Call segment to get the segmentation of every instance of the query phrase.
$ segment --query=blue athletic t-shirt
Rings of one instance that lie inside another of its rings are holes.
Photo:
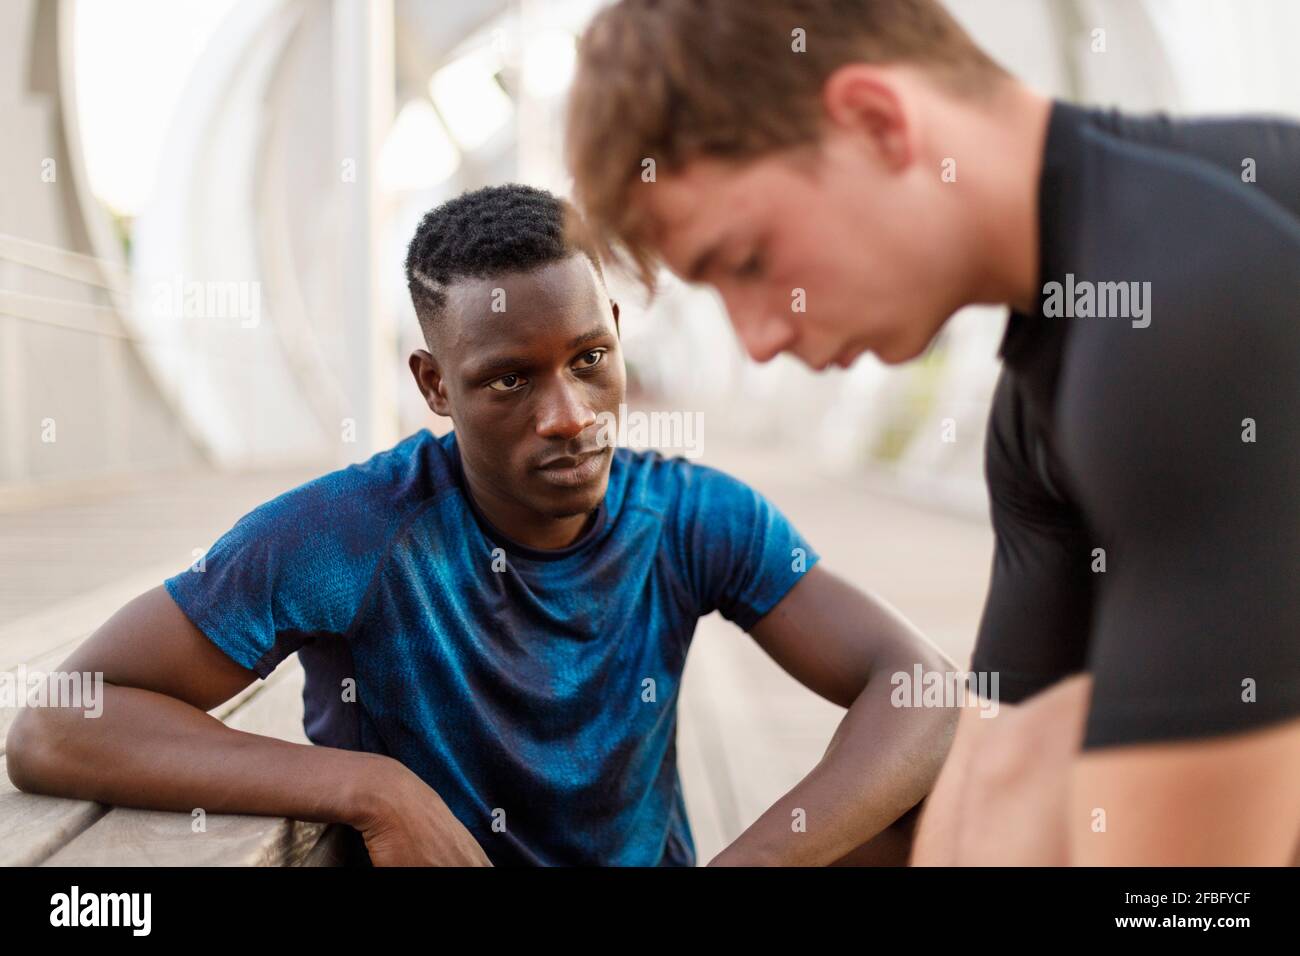
[[[264,677],[296,650],[305,671],[304,726],[315,744],[388,754],[418,774],[471,832],[494,864],[693,865],[696,856],[676,766],[676,710],[683,664],[698,619],[714,610],[748,630],[776,604],[819,557],[775,507],[746,485],[716,470],[652,452],[614,451],[607,494],[586,532],[565,549],[541,551],[514,543],[488,524],[465,490],[454,433],[439,438],[423,429],[367,461],[330,473],[280,495],[244,516],[210,548],[201,564],[165,580],[168,591],[190,620],[234,661]]]

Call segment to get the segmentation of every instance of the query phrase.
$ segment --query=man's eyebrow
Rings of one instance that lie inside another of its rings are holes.
[[[516,372],[530,368],[533,360],[522,356],[503,355],[498,357],[490,357],[477,364],[471,365],[468,374],[469,379],[480,379],[499,376],[511,372]],[[567,351],[573,351],[590,342],[608,337],[612,334],[610,329],[598,326],[572,339],[566,346]]]
[[[486,359],[482,363],[470,366],[468,378],[475,379],[493,377],[520,370],[529,366],[530,360],[523,357],[509,355]]]
[[[574,350],[593,341],[604,338],[610,335],[611,331],[607,328],[603,327],[597,327],[578,336],[571,341],[568,346],[568,350]]]

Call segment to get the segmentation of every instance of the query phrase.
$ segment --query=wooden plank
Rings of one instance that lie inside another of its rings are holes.
[[[3,750],[8,727],[16,715],[16,710],[0,710],[0,865],[36,865],[111,810],[108,806],[87,801],[19,792],[8,780]],[[208,713],[224,721],[260,689],[258,681],[254,681],[249,687]]]
[[[325,829],[316,845],[306,853],[300,861],[291,865],[307,867],[332,867],[343,866],[346,862],[345,833],[342,825],[330,824]]]
[[[105,814],[107,808],[99,804],[80,800],[24,793],[14,788],[7,775],[5,758],[0,757],[0,866],[31,866],[39,863],[90,826]]]
[[[113,809],[44,862],[47,866],[299,865],[329,861],[332,848],[328,845],[314,854],[327,824],[236,814],[206,814],[206,832],[194,832],[189,814],[118,807]],[[295,658],[281,665],[263,688],[233,714],[226,723],[239,729],[306,744],[302,723],[302,671]]]
[[[4,758],[0,756],[0,865],[36,865],[114,809],[109,806],[88,801],[37,794],[26,794],[15,789],[7,777]],[[256,682],[209,713],[229,723],[233,723],[233,716],[245,702],[265,689],[260,681]],[[292,671],[299,666],[293,658],[281,666],[268,680],[278,683],[292,679]],[[262,719],[253,714],[253,722]]]
[[[0,491],[0,669],[54,670],[85,639],[126,603],[183,568],[192,548],[209,542],[243,513],[268,497],[319,473],[320,469],[287,468],[269,472],[230,474],[199,470],[104,478],[62,491],[45,486],[24,498],[14,498],[11,487]],[[0,756],[0,864],[30,865],[41,862],[104,819],[126,811],[86,801],[20,793],[10,784]],[[267,682],[255,680],[244,691],[211,711],[218,718],[256,733],[273,721],[276,699],[290,716],[281,735],[302,741],[300,686],[285,688],[240,718],[242,709],[300,671],[296,658],[282,664]],[[271,820],[265,839],[252,841],[266,862],[306,860],[318,842],[319,824],[297,825]],[[0,755],[6,734],[20,708],[0,709]],[[209,836],[226,824],[209,816]],[[328,861],[329,845],[310,858]],[[175,813],[174,817],[189,825],[189,816]],[[233,816],[243,827],[252,818]]]
[[[8,779],[4,759],[0,756],[0,865],[32,865],[39,862],[106,815],[113,808],[93,802],[19,792]],[[25,619],[0,631],[0,652],[9,663],[10,670],[24,663],[30,671],[53,671],[88,634],[64,641],[68,634],[87,626],[96,627],[142,589],[145,582],[160,572],[156,569],[71,601],[48,613]],[[209,712],[228,724],[245,703],[267,688],[256,679],[248,687]],[[6,734],[21,708],[0,708],[0,755],[4,753]],[[281,666],[270,679],[278,683],[289,678],[298,665],[295,659]],[[50,641],[63,641],[31,659],[12,663],[19,654],[28,653]],[[261,720],[255,712],[248,720]]]

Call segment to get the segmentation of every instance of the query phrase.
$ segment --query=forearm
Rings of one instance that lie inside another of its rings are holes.
[[[1069,771],[1077,753],[1091,684],[1086,675],[1075,675],[1017,705],[1001,703],[997,710],[985,712],[977,703],[963,708],[954,745],[918,827],[912,865],[1063,865],[1068,862],[1066,823]]]
[[[235,730],[199,709],[167,695],[135,688],[106,685],[102,716],[88,720],[80,710],[55,708],[25,711],[14,726],[7,759],[9,777],[19,789],[122,806],[188,812],[202,807],[205,811],[280,816],[309,821],[354,823],[367,813],[367,796],[376,774],[388,771],[388,757],[295,743]]]
[[[1076,756],[1070,769],[1068,831],[1071,864],[1089,866],[1284,866],[1294,862],[1300,828],[1300,718],[1239,733],[1197,739],[1146,743],[1090,750]]]
[[[975,708],[964,708],[960,711],[955,738],[918,823],[909,864],[915,866],[944,866],[957,864],[959,860],[958,849],[962,811],[968,796],[967,790],[973,763],[973,742],[969,728],[963,729],[965,723],[979,718]]]
[[[935,781],[952,739],[956,715],[952,708],[900,708],[892,705],[889,681],[880,678],[871,680],[845,714],[821,760],[803,780],[782,797],[716,859],[715,864],[819,866],[832,863],[882,832],[925,797]]]

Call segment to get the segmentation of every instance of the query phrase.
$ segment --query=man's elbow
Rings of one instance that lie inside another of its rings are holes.
[[[51,785],[52,771],[55,766],[58,736],[51,724],[50,715],[38,709],[24,709],[12,723],[6,737],[4,753],[7,777],[16,789],[30,793],[48,793]]]

